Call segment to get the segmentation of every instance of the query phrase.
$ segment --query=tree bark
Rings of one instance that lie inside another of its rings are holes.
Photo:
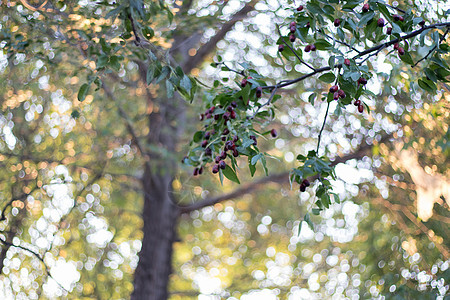
[[[176,226],[179,213],[177,208],[173,203],[169,197],[172,178],[169,174],[165,175],[151,174],[151,170],[146,169],[143,182],[145,194],[143,218],[144,222],[142,248],[139,254],[139,263],[135,272],[134,285],[134,290],[131,299],[142,300],[140,299],[161,300],[168,298],[168,287],[169,277],[171,273],[173,245],[176,235]]]

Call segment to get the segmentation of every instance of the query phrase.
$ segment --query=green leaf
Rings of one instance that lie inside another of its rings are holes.
[[[328,83],[332,83],[334,82],[336,78],[334,74],[331,72],[324,74],[319,77],[318,79],[324,82]]]
[[[414,62],[411,56],[408,52],[407,53],[406,51],[404,55],[400,55],[400,59],[406,63],[410,65],[414,65]]]
[[[121,65],[120,63],[121,57],[115,56],[111,56],[110,59],[110,67],[116,71],[117,73],[120,69]]]
[[[332,45],[327,41],[323,39],[319,39],[315,41],[314,44],[315,45],[317,50],[327,50],[332,48]]]
[[[174,95],[174,87],[172,83],[171,83],[169,79],[164,83],[166,83],[166,87],[167,95],[168,98],[172,98]]]
[[[257,162],[257,161],[263,157],[263,154],[262,153],[258,153],[258,154],[252,157],[251,161],[251,165],[255,165]]]
[[[437,77],[435,73],[430,69],[429,68],[425,68],[424,71],[428,79],[436,83],[437,81]]]
[[[236,174],[232,168],[227,165],[226,164],[226,168],[223,171],[223,175],[228,179],[231,181],[235,182],[239,184],[240,184],[240,182]]]
[[[368,22],[374,18],[375,14],[373,11],[369,11],[371,12],[368,12],[363,15],[358,23],[358,27],[361,28],[365,26]]]
[[[219,169],[219,177],[222,187],[223,185],[223,181],[224,177],[222,169]]]
[[[147,70],[146,79],[147,85],[150,85],[154,78],[155,68],[153,64],[152,64],[150,65],[149,65]]]
[[[315,215],[319,215],[322,210],[322,209],[313,208],[312,210],[312,214]]]
[[[170,68],[168,66],[164,66],[161,71],[160,75],[156,78],[155,83],[156,84],[158,83],[166,77],[167,77],[167,76],[170,72]]]
[[[431,93],[435,92],[437,88],[436,87],[432,81],[425,79],[419,79],[418,81],[418,85],[423,89]]]
[[[182,88],[188,92],[191,90],[192,86],[192,84],[190,78],[186,75],[184,75],[180,82],[180,84],[181,88]]]
[[[308,97],[308,102],[312,104],[313,105],[314,105],[314,101],[316,97],[316,95],[317,94],[313,93]]]
[[[255,164],[254,166],[251,162],[252,157],[250,155],[248,158],[250,172],[252,177],[253,177],[256,171],[256,169]]]
[[[202,140],[203,136],[204,136],[204,132],[202,131],[198,131],[194,134],[193,139],[193,140],[196,144],[197,143],[201,140]]]
[[[96,67],[98,69],[104,68],[107,65],[109,58],[107,55],[101,55],[97,58]]]
[[[384,4],[378,2],[377,5],[380,11],[387,20],[392,19],[391,15],[388,10]]]
[[[109,54],[111,50],[111,49],[106,43],[106,42],[104,38],[100,38],[100,43],[102,50],[105,54]]]
[[[309,213],[306,213],[305,218],[304,216],[304,221],[308,224],[311,229],[314,230],[314,223],[311,221]]]
[[[333,55],[331,56],[330,57],[328,61],[328,65],[331,66],[329,67],[333,69],[335,65],[335,56]]]
[[[90,84],[84,83],[80,88],[77,97],[79,101],[84,101],[88,93],[90,86]]]

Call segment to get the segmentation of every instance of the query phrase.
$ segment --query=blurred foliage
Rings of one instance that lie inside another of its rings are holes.
[[[124,6],[122,2],[81,3],[73,1],[54,2],[55,7],[61,6],[68,15],[52,17],[52,12],[32,12],[17,2],[7,2],[7,6],[0,6],[1,25],[0,90],[0,166],[1,239],[4,243],[1,254],[0,298],[52,299],[62,296],[73,299],[127,299],[133,289],[132,280],[142,237],[142,188],[140,184],[144,161],[127,130],[127,121],[135,127],[140,138],[150,131],[146,117],[160,107],[141,101],[148,93],[153,97],[177,90],[190,100],[192,95],[184,75],[167,59],[166,52],[177,35],[213,28],[218,18],[230,16],[226,2],[195,1],[196,10],[182,13],[187,17],[171,20],[174,2],[152,1],[147,14],[140,11],[135,0]],[[391,134],[419,152],[420,163],[429,174],[448,174],[449,148],[449,98],[447,85],[437,85],[438,93],[432,96],[411,83],[424,76],[393,58],[384,56],[384,61],[368,60],[375,72],[371,83],[375,96],[365,99],[372,113],[361,115],[352,106],[340,111],[335,105],[323,132],[322,149],[331,160],[354,151],[364,141],[374,145],[372,154],[338,167],[331,184],[341,200],[312,218],[314,231],[299,221],[315,203],[316,182],[303,194],[287,185],[265,184],[253,193],[181,216],[170,285],[171,299],[199,298],[199,294],[210,295],[210,299],[234,299],[252,295],[262,300],[265,293],[283,299],[347,297],[408,299],[412,298],[431,299],[448,295],[449,266],[448,257],[448,206],[443,202],[435,206],[434,215],[427,223],[419,220],[416,213],[414,187],[410,177],[396,163],[395,145],[391,142],[379,142],[384,135]],[[301,85],[279,92],[282,96],[274,105],[276,116],[269,129],[276,128],[280,135],[275,139],[259,139],[258,148],[267,155],[267,168],[272,173],[296,168],[295,157],[315,149],[326,103],[309,101],[311,93],[328,93],[329,84],[310,78]],[[300,73],[294,61],[277,56],[276,24],[291,16],[283,10],[290,5],[261,1],[254,16],[237,23],[234,30],[217,47],[230,67],[240,67],[236,62],[248,61],[263,76],[295,78]],[[238,185],[210,176],[190,177],[191,168],[181,166],[172,187],[176,200],[183,205],[235,189]],[[202,83],[212,87],[216,78],[226,78],[221,84],[241,81],[239,75],[205,65],[191,73]],[[149,52],[130,40],[133,31],[126,13],[134,14],[136,28],[156,47]],[[202,131],[195,119],[205,108],[196,101],[187,110],[186,132]],[[144,146],[179,161],[188,150],[191,133],[179,142],[176,153],[168,153],[154,145]],[[437,9],[437,15],[426,13],[433,4],[420,3],[412,5],[429,23],[444,18],[444,8]],[[147,63],[160,61],[145,84],[139,81],[140,67],[135,58],[143,59]],[[251,182],[251,174],[247,159],[237,161],[241,182]],[[312,53],[310,59],[317,65],[328,64],[328,58]],[[113,99],[99,89],[103,85],[114,85]],[[262,164],[256,165],[256,176],[265,176]],[[18,244],[41,256],[43,261],[29,251],[19,249]],[[127,120],[123,120],[119,107],[128,113]],[[190,77],[192,88],[198,83]],[[81,36],[86,43],[77,44]]]

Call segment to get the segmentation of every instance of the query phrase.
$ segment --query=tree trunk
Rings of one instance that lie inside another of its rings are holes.
[[[177,207],[173,203],[169,196],[172,178],[169,174],[163,175],[151,174],[151,170],[146,169],[143,181],[145,197],[143,216],[144,225],[143,229],[144,235],[142,243],[142,248],[139,254],[139,263],[135,272],[134,285],[134,290],[131,299],[142,300],[140,299],[161,300],[168,298],[168,285],[172,264],[172,247],[175,240],[177,219],[179,215]]]
[[[139,256],[139,262],[134,274],[134,291],[130,299],[137,300],[145,299],[154,300],[163,300],[168,298],[168,290],[169,278],[172,268],[172,260],[173,246],[176,236],[176,228],[180,210],[173,200],[172,181],[177,171],[176,154],[176,146],[183,131],[184,127],[182,126],[185,115],[184,104],[179,97],[153,99],[148,92],[147,101],[158,107],[158,111],[150,113],[148,117],[150,131],[147,137],[147,144],[154,146],[149,152],[149,159],[145,166],[142,182],[142,186],[144,193],[143,223],[143,237],[142,246]]]

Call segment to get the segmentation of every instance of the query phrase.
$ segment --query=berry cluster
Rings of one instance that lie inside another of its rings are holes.
[[[192,150],[195,154],[191,153],[190,157],[183,158],[182,162],[195,166],[193,173],[194,176],[201,175],[207,164],[212,163],[212,173],[215,174],[221,170],[225,170],[229,166],[234,168],[237,165],[235,159],[241,155],[246,155],[258,153],[256,135],[252,134],[252,130],[247,128],[243,128],[242,125],[245,121],[246,110],[253,104],[245,103],[243,97],[231,91],[226,97],[218,96],[213,102],[200,116],[200,121],[204,123],[204,130],[197,132],[194,136],[194,142],[198,143],[198,146]],[[256,103],[263,95],[263,89],[260,85],[250,90],[249,100]],[[252,76],[248,76],[243,78],[239,84],[243,88],[252,85]],[[272,129],[269,134],[274,138],[278,135],[276,130]]]

